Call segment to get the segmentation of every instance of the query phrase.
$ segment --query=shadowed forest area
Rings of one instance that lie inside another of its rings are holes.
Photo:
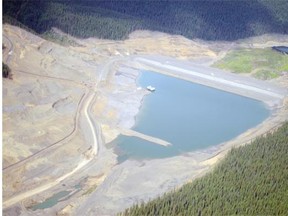
[[[57,0],[44,1],[22,0],[4,0],[3,5],[3,21],[12,24],[28,28],[40,34],[44,34],[50,31],[52,27],[58,28],[64,32],[74,36],[83,38],[94,37],[109,39],[126,39],[130,33],[136,30],[150,30],[182,35],[188,38],[198,38],[208,40],[232,40],[269,33],[288,33],[288,1],[255,0],[247,1],[238,1],[234,0],[228,1],[209,1],[199,0],[181,1],[164,0],[160,1],[138,0],[134,1],[120,0],[101,1],[75,0],[67,0],[63,1]]]

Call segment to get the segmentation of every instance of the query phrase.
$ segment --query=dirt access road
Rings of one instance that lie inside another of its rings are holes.
[[[91,162],[98,152],[98,142],[102,140],[98,137],[102,137],[99,125],[92,123],[91,117],[89,111],[92,102],[97,94],[98,86],[103,77],[103,74],[107,72],[105,70],[101,70],[99,78],[95,85],[90,89],[86,87],[86,92],[81,99],[78,105],[75,117],[74,126],[73,131],[60,140],[50,145],[19,161],[15,163],[3,168],[4,175],[9,172],[13,172],[14,167],[20,166],[29,161],[34,160],[44,154],[57,144],[60,144],[67,139],[69,139],[78,129],[79,121],[79,116],[83,116],[82,121],[85,120],[87,127],[90,131],[86,131],[92,139],[92,142],[90,151],[85,153],[85,157],[83,159],[74,169],[69,172],[65,173],[61,176],[46,184],[33,189],[23,193],[18,194],[3,201],[3,207],[4,209],[22,200],[49,189],[60,183],[64,180],[71,176],[79,170],[86,166],[90,162]],[[37,76],[42,79],[52,79],[57,82],[58,80],[62,81],[78,83],[72,80],[60,78],[33,73],[25,71],[19,71],[13,70],[14,73],[25,73],[31,76]],[[4,58],[6,59],[6,63],[9,63],[10,57],[12,57],[14,50],[14,46],[12,42],[9,38],[9,36],[4,35],[4,37],[9,43],[9,52],[4,52]]]
[[[88,136],[92,138],[92,142],[91,147],[88,152],[85,152],[85,156],[77,165],[74,169],[69,172],[65,173],[65,171],[61,176],[56,179],[54,179],[50,182],[39,186],[30,190],[16,195],[7,199],[3,203],[3,209],[7,208],[23,200],[47,190],[54,187],[73,175],[78,171],[82,169],[88,165],[97,155],[98,151],[99,142],[102,142],[102,138],[101,129],[99,125],[94,121],[92,119],[90,112],[92,103],[96,103],[95,99],[98,93],[98,88],[102,81],[107,81],[107,78],[111,65],[123,58],[116,57],[108,60],[99,70],[99,76],[96,82],[92,84],[88,81],[86,82],[89,84],[81,84],[74,80],[61,78],[33,73],[25,71],[21,71],[13,70],[17,73],[22,73],[26,74],[30,76],[35,76],[42,79],[51,79],[57,82],[58,81],[71,82],[75,85],[80,85],[85,86],[86,92],[81,98],[79,102],[75,116],[73,131],[66,136],[44,148],[39,150],[33,154],[25,158],[20,160],[15,163],[3,168],[4,175],[23,165],[40,157],[43,157],[48,152],[52,150],[55,145],[60,145],[71,138],[78,129],[79,131],[79,122],[84,120],[87,127],[90,131],[85,130],[85,132]],[[8,37],[4,35],[10,43],[9,52],[13,52],[13,43]],[[79,119],[81,115],[84,118]]]
[[[98,149],[98,141],[97,137],[100,137],[99,132],[99,126],[94,127],[90,116],[88,113],[89,107],[91,104],[91,102],[95,96],[99,82],[97,82],[94,89],[89,91],[84,98],[82,103],[77,110],[76,116],[80,116],[78,112],[82,112],[84,114],[87,124],[89,127],[92,139],[93,140],[91,152],[87,154],[85,159],[81,162],[71,171],[56,179],[51,182],[34,189],[10,198],[8,200],[4,200],[3,205],[4,209],[22,200],[49,189],[60,183],[65,179],[69,177],[79,170],[85,166],[97,155]],[[42,152],[53,146],[63,140],[62,138],[61,140],[35,153],[28,158],[20,161],[17,164],[24,162],[27,162],[27,159],[34,159],[34,157],[38,157],[40,152]],[[74,126],[75,130],[76,130],[79,123],[76,121]],[[10,169],[17,165],[15,164],[9,166]],[[102,72],[100,78],[102,78]],[[56,80],[58,78],[52,78]],[[77,121],[79,119],[76,117]],[[69,136],[73,135],[71,133]],[[8,169],[6,167],[4,170]],[[11,45],[13,45],[11,41]],[[65,139],[69,137],[67,136]],[[10,50],[13,51],[13,49]]]

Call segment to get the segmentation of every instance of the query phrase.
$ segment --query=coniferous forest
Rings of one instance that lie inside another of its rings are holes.
[[[143,216],[148,215],[246,215],[288,215],[288,123],[286,123],[274,132],[258,138],[249,145],[234,149],[230,151],[224,160],[220,162],[212,172],[207,174],[203,177],[185,185],[178,190],[166,194],[161,197],[144,204],[135,205],[121,214],[128,216],[139,215]]]
[[[50,31],[52,27],[58,28],[66,33],[80,38],[95,37],[109,39],[125,39],[133,30],[150,30],[182,35],[188,38],[199,38],[207,40],[231,40],[269,33],[288,33],[288,1],[256,0],[205,1],[203,0],[161,0],[157,1],[143,0],[98,0],[94,1],[84,0],[67,0],[63,1],[57,0],[42,1],[28,0],[3,0],[3,21],[28,28],[40,34]]]

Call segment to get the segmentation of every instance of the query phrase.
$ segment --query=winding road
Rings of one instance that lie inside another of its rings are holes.
[[[97,139],[98,131],[94,129],[91,118],[88,114],[88,108],[90,104],[93,99],[95,93],[90,93],[87,98],[86,102],[83,109],[84,109],[84,114],[92,134],[93,134],[92,139],[93,137],[93,144],[92,153],[88,158],[84,158],[73,170],[56,179],[51,182],[28,191],[17,195],[7,200],[4,200],[3,205],[4,209],[13,205],[27,198],[44,191],[49,189],[55,186],[81,169],[85,166],[97,155],[98,149],[98,143]]]
[[[24,163],[43,153],[48,149],[56,145],[70,137],[71,137],[78,127],[77,126],[79,123],[79,116],[82,111],[85,120],[92,135],[92,143],[93,141],[92,147],[88,155],[86,154],[82,161],[71,171],[46,184],[40,186],[33,189],[16,195],[8,199],[3,201],[2,206],[3,209],[7,208],[25,199],[42,192],[51,188],[55,186],[64,180],[71,176],[84,167],[90,162],[94,159],[98,152],[98,147],[99,137],[101,137],[100,132],[100,127],[95,122],[95,128],[93,125],[91,116],[89,114],[89,108],[93,100],[97,93],[98,86],[103,77],[103,73],[106,70],[101,70],[100,73],[99,78],[96,84],[92,90],[91,89],[87,90],[88,92],[84,94],[78,104],[77,112],[75,118],[74,128],[72,132],[60,140],[48,146],[25,159],[14,164],[4,168],[4,170],[9,171],[9,167],[11,169],[16,166]],[[13,52],[14,47],[12,42],[7,36],[3,35],[10,43],[10,47],[9,52]],[[63,80],[63,78],[60,78],[45,76],[42,77],[46,78]],[[29,74],[37,76],[41,76],[43,75],[29,73]],[[17,72],[27,73],[29,72],[21,71]],[[5,60],[9,60],[8,56]],[[73,81],[72,79],[68,81]]]
[[[85,101],[85,98],[87,94],[87,92],[81,96],[81,97],[77,105],[76,114],[75,112],[73,127],[72,131],[61,139],[49,145],[44,148],[37,151],[29,156],[18,161],[3,168],[2,171],[5,173],[22,165],[25,163],[27,163],[32,160],[35,159],[36,155],[38,157],[44,154],[56,147],[57,147],[66,142],[73,136],[78,129],[78,125],[77,122],[79,122],[79,112],[81,108],[83,105],[83,101]]]
[[[59,145],[65,142],[74,135],[78,128],[78,126],[77,122],[79,122],[79,112],[83,103],[84,97],[87,95],[88,91],[86,88],[86,93],[83,94],[80,99],[77,105],[76,114],[75,112],[73,127],[72,131],[61,139],[51,144],[27,157],[20,160],[3,168],[2,169],[3,172],[6,172],[14,168],[16,168],[33,159],[37,156],[40,156],[40,154],[43,154],[52,149],[52,147],[61,146]],[[32,76],[40,77],[46,79],[52,79],[52,80],[68,82],[73,84],[83,86],[83,84],[81,84],[73,80],[64,78],[56,77],[45,75],[33,73],[21,70],[14,70],[14,72],[26,74]],[[9,51],[6,58],[6,62],[8,65],[9,57],[10,57],[9,53],[13,53],[14,49],[14,46],[10,39],[7,36],[3,35],[3,36],[9,43]]]

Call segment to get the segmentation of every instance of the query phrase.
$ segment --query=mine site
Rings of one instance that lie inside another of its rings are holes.
[[[2,173],[3,215],[116,215],[135,205],[148,202],[203,177],[213,171],[221,161],[225,159],[231,150],[243,146],[248,146],[260,137],[277,131],[288,119],[288,72],[283,68],[274,79],[259,78],[259,73],[270,68],[261,65],[261,61],[254,63],[252,73],[234,73],[221,65],[231,53],[244,50],[250,52],[265,50],[281,57],[287,67],[288,61],[287,52],[276,51],[273,47],[286,47],[288,43],[288,36],[284,34],[266,34],[229,41],[209,41],[201,39],[189,39],[180,35],[147,30],[137,30],[130,33],[128,39],[122,40],[100,39],[96,37],[82,38],[70,35],[57,28],[52,28],[55,33],[73,41],[73,45],[64,45],[43,38],[18,26],[4,23],[2,30],[2,62],[12,70],[8,78],[2,78]],[[138,213],[134,215],[149,215],[142,213]]]
[[[6,48],[3,57],[13,70],[13,79],[3,81],[3,121],[4,125],[3,138],[3,176],[4,192],[3,207],[9,211],[22,212],[23,208],[28,210],[24,214],[31,215],[53,212],[81,212],[85,211],[105,214],[118,211],[136,201],[147,200],[205,173],[218,160],[224,155],[231,146],[242,144],[278,125],[287,118],[287,75],[273,82],[258,82],[249,77],[240,77],[210,68],[208,65],[224,53],[217,51],[217,44],[208,44],[204,47],[201,43],[191,42],[190,49],[185,50],[189,55],[189,60],[177,60],[177,53],[167,50],[168,57],[164,57],[165,45],[172,41],[182,42],[183,46],[190,41],[161,34],[149,35],[145,38],[152,47],[138,47],[132,50],[138,40],[137,33],[128,40],[123,42],[102,41],[96,39],[76,40],[82,46],[65,48],[37,37],[19,28],[7,25],[3,29],[3,41]],[[113,150],[105,146],[120,134],[142,137],[131,129],[144,96],[151,93],[144,88],[139,88],[135,82],[141,71],[145,69],[172,76],[242,95],[264,101],[274,113],[262,123],[231,140],[216,146],[176,157],[153,160],[132,161],[128,160],[120,164],[117,163],[117,157]],[[67,192],[55,201],[56,208],[46,208],[30,211],[33,206],[62,191]],[[237,44],[223,44],[228,48],[247,45],[244,40]],[[157,45],[162,52],[156,54],[153,39],[164,43]],[[271,46],[274,42],[262,39],[264,44],[255,44],[254,46]],[[90,205],[97,197],[97,204]],[[138,185],[131,187],[136,180]],[[181,166],[190,163],[189,167]],[[224,86],[218,83],[225,82]],[[214,78],[210,73],[215,73]],[[99,51],[96,47],[102,47]],[[154,55],[148,55],[149,51]]]

